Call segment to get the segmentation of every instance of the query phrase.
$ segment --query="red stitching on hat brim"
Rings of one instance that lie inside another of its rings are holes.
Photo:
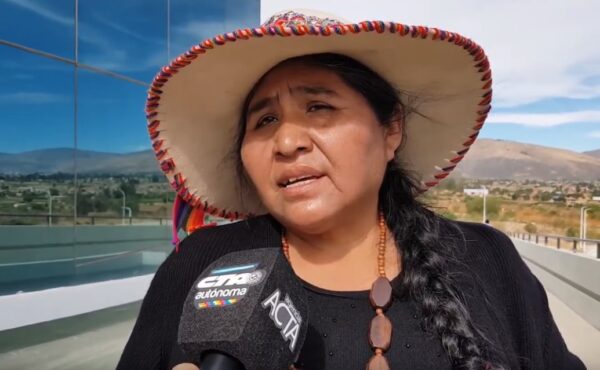
[[[473,58],[474,66],[481,75],[482,87],[482,98],[476,111],[478,116],[472,128],[473,132],[455,153],[466,153],[475,140],[484,123],[491,106],[492,92],[492,84],[490,64],[482,48],[473,41],[458,34],[438,29],[421,26],[410,26],[394,22],[366,21],[356,24],[330,25],[321,27],[301,25],[293,26],[261,27],[250,29],[243,29],[217,36],[203,41],[178,57],[160,71],[153,81],[149,90],[146,111],[148,122],[148,130],[152,141],[160,140],[160,120],[155,119],[163,86],[179,69],[184,68],[200,55],[218,46],[238,40],[247,40],[253,37],[275,36],[288,37],[308,35],[321,36],[328,36],[334,34],[342,36],[366,32],[382,33],[386,32],[395,33],[400,37],[418,37],[435,41],[447,41],[463,47]],[[233,220],[252,216],[252,214],[221,209],[209,204],[198,195],[190,193],[181,172],[177,172],[177,166],[166,150],[161,148],[162,142],[154,147],[155,154],[161,163],[160,167],[166,175],[172,174],[174,181],[170,184],[178,194],[185,194],[183,198],[195,207],[204,205],[204,211],[214,216],[222,217]],[[464,154],[445,160],[451,164],[433,175],[431,180],[425,180],[420,183],[425,186],[419,190],[423,192],[436,185],[452,171],[463,158]]]

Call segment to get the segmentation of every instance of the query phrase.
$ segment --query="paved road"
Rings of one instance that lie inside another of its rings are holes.
[[[578,355],[590,370],[600,370],[600,331],[596,329],[584,320],[565,304],[553,295],[547,292],[551,311],[559,329],[570,351]]]

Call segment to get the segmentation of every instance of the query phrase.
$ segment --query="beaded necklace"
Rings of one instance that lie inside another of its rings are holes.
[[[385,273],[386,230],[384,215],[380,211],[379,216],[379,225],[380,235],[378,247],[378,255],[377,259],[379,276],[373,283],[370,292],[370,302],[376,313],[375,317],[372,319],[369,330],[369,343],[374,353],[367,364],[366,370],[390,370],[389,364],[386,358],[383,354],[389,349],[391,340],[392,328],[391,321],[385,316],[384,311],[390,306],[392,299],[392,289],[391,284]],[[289,253],[289,245],[284,232],[282,235],[282,249],[285,256],[291,264]]]

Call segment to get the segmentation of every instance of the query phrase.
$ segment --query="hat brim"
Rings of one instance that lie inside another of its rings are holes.
[[[435,185],[452,171],[475,140],[490,110],[491,92],[491,73],[488,60],[481,47],[469,39],[454,33],[431,28],[387,22],[363,22],[354,24],[321,27],[307,26],[290,27],[282,26],[240,30],[207,40],[176,59],[159,73],[150,88],[146,109],[149,131],[160,166],[176,192],[185,200],[211,214],[234,219],[250,214],[259,214],[266,211],[252,189],[241,189],[235,164],[231,157],[243,102],[250,90],[259,78],[276,64],[291,57],[326,52],[347,55],[367,65],[397,88],[416,98],[418,114],[409,115],[405,128],[408,140],[397,154],[402,165],[417,176],[423,191]]]

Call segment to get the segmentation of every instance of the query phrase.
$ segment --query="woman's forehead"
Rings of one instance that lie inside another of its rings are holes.
[[[278,66],[269,71],[260,81],[254,94],[254,98],[271,94],[271,93],[284,91],[293,95],[303,94],[316,95],[314,94],[339,95],[347,87],[337,73],[322,67],[314,66],[297,62]]]

